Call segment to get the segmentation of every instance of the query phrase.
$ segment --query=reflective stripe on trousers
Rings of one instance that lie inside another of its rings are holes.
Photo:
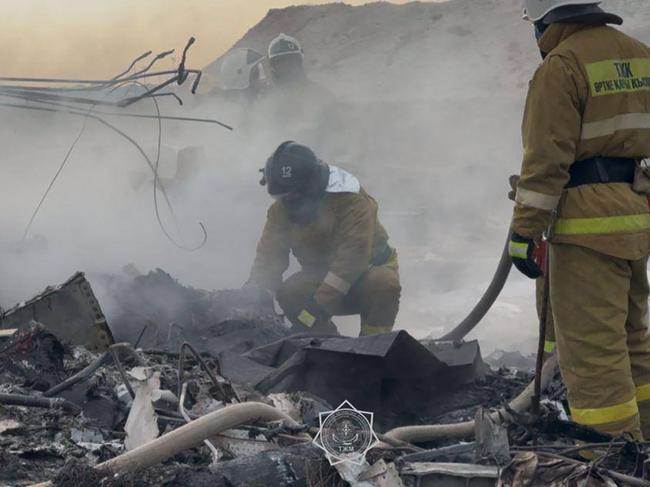
[[[622,421],[634,416],[638,414],[638,407],[636,398],[632,398],[631,400],[615,405],[607,407],[583,409],[571,407],[571,411],[573,420],[578,423],[589,426],[593,426]]]
[[[643,402],[650,401],[650,384],[636,387],[636,397],[629,401],[613,406],[602,408],[585,409],[571,408],[573,418],[576,422],[587,425],[595,425],[609,423],[624,420],[638,413],[638,403]]]

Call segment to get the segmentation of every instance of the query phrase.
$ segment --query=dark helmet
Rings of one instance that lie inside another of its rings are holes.
[[[267,161],[264,169],[260,170],[264,174],[260,184],[266,185],[270,195],[282,197],[288,195],[316,196],[324,191],[329,180],[329,166],[320,160],[310,148],[292,141],[288,141],[281,144]]]

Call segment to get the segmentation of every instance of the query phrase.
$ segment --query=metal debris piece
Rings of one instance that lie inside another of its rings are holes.
[[[304,443],[281,449],[269,450],[256,455],[239,458],[226,462],[221,462],[218,468],[213,471],[208,469],[188,468],[180,472],[175,478],[176,485],[188,485],[223,486],[227,485],[253,487],[285,486],[302,487],[321,485],[338,485],[333,482],[338,478],[335,471],[324,458],[321,451],[310,443]]]
[[[498,483],[498,487],[516,487],[524,485],[528,487],[571,487],[575,486],[586,487],[614,487],[618,485],[631,485],[622,482],[618,483],[611,477],[607,471],[596,466],[574,461],[557,456],[545,457],[533,452],[519,453],[510,464],[503,470]]]
[[[122,443],[118,441],[106,441],[101,431],[94,429],[79,429],[74,427],[70,429],[70,439],[76,444],[82,448],[89,451],[94,452],[101,450],[104,446],[109,446],[118,451],[122,449]]]
[[[277,449],[277,445],[270,442],[261,434],[257,434],[251,437],[249,430],[237,429],[232,429],[224,432],[214,438],[214,442],[220,450],[226,452],[233,458],[239,458],[256,455],[268,450]]]
[[[23,427],[21,423],[12,419],[6,419],[4,420],[0,420],[0,435],[6,433],[10,433],[19,430]]]
[[[422,412],[421,405],[438,401],[441,394],[446,394],[472,380],[483,376],[484,371],[478,345],[474,343],[455,345],[424,345],[404,331],[392,333],[356,338],[309,335],[296,335],[247,352],[243,357],[256,361],[263,366],[278,367],[254,387],[261,393],[306,391],[335,405],[347,400],[364,410],[374,411],[379,419],[386,418],[385,411],[398,416],[419,416]]]
[[[18,329],[13,328],[9,328],[7,329],[0,329],[0,340],[6,340],[12,337],[13,335],[17,330]]]
[[[367,481],[374,487],[405,487],[398,473],[394,463],[386,463],[384,459],[380,459],[362,474],[359,478],[360,481]]]
[[[483,407],[479,407],[475,416],[476,462],[483,463],[483,462],[496,463],[499,465],[504,465],[510,462],[511,457],[509,443],[507,425],[503,423],[499,424],[492,418],[490,412],[486,411]]]
[[[10,394],[0,393],[0,404],[49,409],[57,409],[59,408],[68,413],[76,415],[81,413],[82,409],[78,406],[62,398],[48,398],[36,396],[17,394]]]
[[[473,442],[452,445],[430,450],[426,450],[408,454],[401,457],[397,460],[400,464],[407,463],[416,463],[420,462],[429,463],[435,462],[450,463],[473,463],[476,453],[476,443]]]
[[[499,474],[499,468],[492,466],[487,466],[471,464],[451,463],[409,463],[404,466],[401,471],[402,478],[406,481],[411,481],[420,487],[494,487]],[[518,486],[525,484],[515,484]]]
[[[127,373],[134,382],[135,396],[130,412],[123,430],[128,434],[125,441],[125,447],[129,451],[148,443],[158,437],[160,433],[157,422],[157,417],[153,405],[152,398],[156,390],[160,389],[160,373],[152,371],[143,367],[136,367]]]
[[[290,394],[284,393],[273,393],[268,395],[268,399],[272,402],[273,406],[289,416],[297,422],[302,423],[302,417],[300,412],[300,408],[299,404],[295,402],[292,398]]]
[[[78,272],[61,285],[47,288],[42,292],[28,301],[20,303],[5,312],[0,318],[0,328],[26,328],[32,320],[36,320],[44,325],[61,340],[76,345],[83,345],[93,351],[105,351],[114,341],[113,336],[90,284],[82,272]]]
[[[64,364],[64,348],[60,341],[44,325],[32,321],[28,326],[15,332],[11,337],[0,345],[0,373],[8,373],[13,375],[14,379],[20,377],[24,386],[40,391],[45,390],[58,383],[65,377]]]
[[[338,472],[341,478],[345,481],[352,487],[374,487],[370,481],[360,479],[364,472],[370,468],[369,464],[365,461],[361,463],[343,462],[337,463],[334,467]]]

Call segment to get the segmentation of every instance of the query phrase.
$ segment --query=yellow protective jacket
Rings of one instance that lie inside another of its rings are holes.
[[[378,220],[378,204],[362,189],[358,186],[356,192],[329,192],[325,194],[317,218],[308,225],[301,226],[290,222],[286,209],[280,201],[276,202],[269,208],[265,227],[257,248],[257,254],[252,268],[250,281],[273,291],[277,290],[282,281],[282,276],[289,264],[289,255],[291,251],[305,271],[323,276],[323,281],[314,296],[317,303],[332,314],[350,288],[373,263],[389,252],[387,232]]]
[[[540,39],[540,49],[547,55],[530,84],[522,128],[524,155],[512,226],[514,231],[528,238],[539,238],[552,222],[553,243],[568,243],[587,247],[602,253],[625,259],[638,259],[650,252],[650,213],[646,196],[635,193],[627,183],[596,184],[564,189],[569,180],[569,168],[574,162],[598,156],[642,159],[650,155],[650,48],[609,26],[590,26],[571,24],[552,24]],[[557,209],[557,220],[553,222],[551,217],[553,209]]]

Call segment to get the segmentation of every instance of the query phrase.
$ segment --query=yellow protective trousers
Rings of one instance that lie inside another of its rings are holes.
[[[650,438],[650,336],[648,332],[648,299],[650,291],[647,274],[647,257],[632,261],[609,256],[587,248],[570,244],[552,244],[550,264],[550,293],[555,325],[559,363],[574,421],[614,435],[628,433],[639,439]]]
[[[350,315],[361,314],[361,336],[390,332],[393,327],[398,313],[401,288],[398,271],[395,267],[386,266],[370,267],[353,286],[337,307],[333,315]],[[281,286],[275,295],[280,306],[288,317],[297,316],[321,284],[324,276],[320,273],[302,270],[289,277]]]

